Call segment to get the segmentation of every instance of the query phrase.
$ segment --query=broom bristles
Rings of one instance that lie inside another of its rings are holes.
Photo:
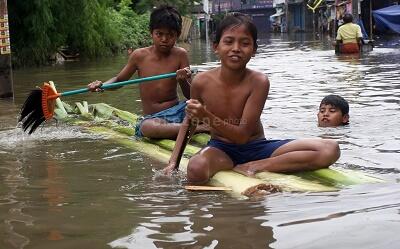
[[[18,122],[20,122],[26,117],[33,111],[32,107],[38,102],[36,101],[41,101],[41,89],[34,89],[36,90],[32,90],[30,94],[29,94],[22,107],[20,112],[20,116]]]
[[[39,126],[41,124],[46,120],[43,113],[42,106],[42,91],[39,87],[39,89],[32,90],[30,94],[28,96],[21,109],[20,116],[18,121],[21,122],[22,120],[22,127],[25,132],[29,129],[29,134],[32,134]]]

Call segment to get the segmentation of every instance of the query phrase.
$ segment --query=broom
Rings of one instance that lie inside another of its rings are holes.
[[[179,165],[184,152],[186,146],[193,135],[196,127],[188,117],[185,117],[180,127],[180,129],[178,135],[176,139],[175,145],[173,149],[169,163],[175,165],[174,169],[177,170],[179,169]]]
[[[52,118],[54,114],[55,104],[56,99],[62,96],[68,96],[88,92],[90,88],[85,88],[58,93],[49,83],[44,83],[42,87],[32,90],[28,96],[21,109],[20,116],[18,122],[22,122],[22,128],[25,133],[28,130],[28,134],[32,134],[38,127],[43,122]],[[107,89],[119,87],[126,85],[140,83],[168,78],[176,77],[176,73],[168,73],[147,77],[141,78],[125,81],[113,83],[106,84],[100,87],[102,89]]]

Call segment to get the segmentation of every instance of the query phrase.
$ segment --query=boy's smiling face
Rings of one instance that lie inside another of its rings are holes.
[[[245,25],[240,25],[238,26],[232,26],[223,31],[221,38],[218,44],[214,44],[214,48],[215,52],[219,55],[222,64],[230,68],[235,69],[244,68],[248,62],[255,53],[254,41],[250,33],[247,29]]]
[[[176,30],[174,30],[166,28],[157,28],[152,31],[151,34],[154,46],[161,52],[168,52],[172,49],[175,44],[178,37]]]
[[[349,119],[349,115],[347,114],[343,115],[341,110],[332,105],[328,104],[321,104],[317,115],[318,119],[318,126],[321,127],[334,127],[343,125],[348,123]]]

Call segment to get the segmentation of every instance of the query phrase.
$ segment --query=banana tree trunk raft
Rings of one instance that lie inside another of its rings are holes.
[[[369,183],[376,183],[383,182],[383,180],[359,171],[332,168],[291,174],[285,174],[266,172],[257,173],[255,178],[244,176],[233,171],[221,171],[214,175],[208,184],[212,186],[217,186],[229,188],[233,193],[247,196],[262,195],[276,191],[307,192],[315,192],[336,191],[349,185]],[[70,105],[57,99],[55,113],[56,117],[59,121],[63,121],[71,125],[76,125],[92,133],[105,135],[109,139],[157,160],[166,165],[170,157],[175,141],[166,139],[159,140],[146,138],[142,139],[133,139],[134,127],[138,116],[132,113],[118,109],[103,103],[93,104],[89,105],[87,102],[77,103]],[[185,172],[189,158],[200,150],[209,139],[209,135],[203,134],[199,134],[194,137],[189,146],[185,150],[180,166],[180,170]]]

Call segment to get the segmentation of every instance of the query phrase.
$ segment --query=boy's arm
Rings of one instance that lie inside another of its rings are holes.
[[[88,87],[90,90],[96,92],[101,91],[100,87],[104,84],[112,83],[117,82],[129,80],[132,76],[137,70],[137,61],[140,59],[141,55],[140,51],[136,50],[130,54],[130,55],[127,63],[121,71],[114,77],[110,79],[103,83],[103,82],[97,80],[89,84]],[[111,88],[110,90],[114,89],[118,89],[122,87]]]
[[[206,107],[198,100],[194,99],[195,97],[188,101],[187,111],[187,115],[191,118],[197,117],[201,120],[207,120],[210,126],[217,131],[217,133],[234,143],[241,144],[247,143],[260,124],[259,124],[262,111],[269,92],[269,82],[266,76],[261,73],[256,73],[258,74],[248,82],[254,85],[250,95],[247,100],[242,115],[241,120],[239,125],[229,123],[220,118],[206,109]],[[192,88],[197,88],[196,82],[194,80]],[[194,91],[192,91],[192,95],[194,95]]]
[[[117,82],[129,80],[132,76],[137,70],[137,61],[140,60],[141,56],[141,52],[138,50],[134,50],[130,55],[127,63],[121,71],[114,77],[104,82],[104,84]]]
[[[181,62],[179,71],[178,69],[177,72],[177,80],[179,84],[183,94],[187,99],[190,99],[190,92],[191,78],[191,74],[188,56],[186,51],[182,47],[179,53],[179,58]]]

